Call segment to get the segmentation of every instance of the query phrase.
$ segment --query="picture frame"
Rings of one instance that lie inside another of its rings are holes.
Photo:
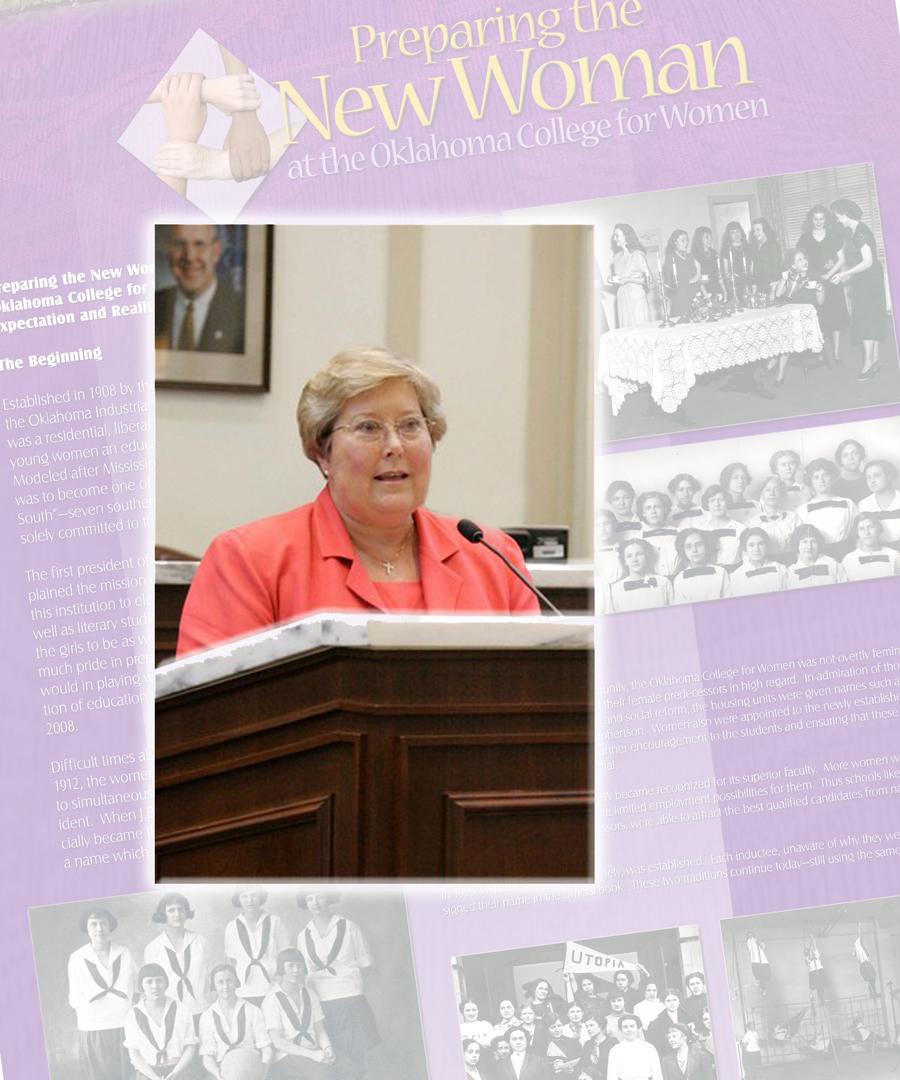
[[[158,388],[263,393],[270,389],[270,353],[273,234],[272,225],[227,225],[158,223],[154,231],[156,274],[155,303],[155,383]],[[195,290],[198,309],[197,325],[192,310],[190,326],[185,330],[186,303]],[[185,341],[194,340],[194,348],[185,348]],[[207,298],[214,280],[212,299]]]

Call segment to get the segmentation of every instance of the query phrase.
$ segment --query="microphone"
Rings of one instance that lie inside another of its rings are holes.
[[[468,519],[461,519],[457,525],[458,532],[470,543],[483,545],[502,561],[505,565],[546,607],[556,615],[561,617],[562,613],[553,605],[545,595],[532,584],[504,554],[485,539],[483,530],[475,523]]]

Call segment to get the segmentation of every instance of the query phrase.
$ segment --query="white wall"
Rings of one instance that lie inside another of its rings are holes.
[[[314,498],[321,485],[317,470],[302,456],[294,418],[295,402],[305,381],[340,349],[359,344],[384,345],[413,355],[436,379],[443,393],[450,428],[437,450],[428,504],[431,509],[499,525],[554,523],[572,527],[572,555],[590,557],[590,340],[584,329],[590,294],[590,238],[579,245],[570,229],[559,231],[559,260],[577,261],[585,285],[579,297],[565,282],[547,278],[547,236],[525,227],[486,227],[280,226],[274,230],[272,392],[258,395],[169,390],[157,392],[157,543],[196,555],[202,553],[214,535],[234,525],[284,510]],[[567,485],[560,485],[549,470],[534,467],[535,441],[566,464]],[[547,349],[547,338],[559,324],[558,348]],[[557,381],[562,389],[549,400],[545,389]]]
[[[422,314],[420,360],[442,387],[448,419],[448,432],[438,449],[429,503],[434,509],[507,525],[525,521],[527,476],[525,471],[528,409],[529,295],[531,276],[530,229],[491,227],[426,229],[422,255]],[[450,280],[455,283],[456,304],[441,302]],[[497,259],[497,228],[501,228],[501,263]]]
[[[275,230],[273,278],[271,393],[257,395],[201,391],[158,390],[157,396],[156,437],[157,454],[157,543],[195,554],[201,553],[215,534],[234,525],[284,510],[313,498],[319,489],[318,474],[301,454],[293,408],[304,382],[329,357],[346,345],[380,341],[384,336],[386,304],[387,229],[316,228]]]

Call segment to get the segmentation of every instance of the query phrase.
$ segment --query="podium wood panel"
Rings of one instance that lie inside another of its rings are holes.
[[[156,820],[157,874],[160,879],[255,877],[259,879],[357,877],[424,878],[587,878],[591,872],[591,655],[588,649],[382,649],[341,647],[318,649],[269,666],[165,697],[157,703]]]

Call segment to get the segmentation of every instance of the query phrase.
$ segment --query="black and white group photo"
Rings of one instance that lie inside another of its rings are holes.
[[[30,909],[32,938],[51,1080],[160,1080],[167,1077],[199,1080],[418,1080],[425,1075],[425,1059],[404,901],[400,895],[351,893],[243,884],[232,888],[202,885]]]
[[[665,448],[607,456],[597,519],[597,565],[600,584],[599,609],[608,615],[667,606],[900,576],[900,420],[892,417]]]
[[[597,270],[603,281],[598,325],[602,423],[608,440],[826,412],[900,400],[900,373],[886,272],[881,215],[872,165],[856,164],[805,172],[618,197],[584,204],[596,224]]]
[[[896,897],[787,911],[722,922],[736,1049],[743,1078],[763,1080],[826,1080],[831,1077],[853,1080],[894,1080],[900,1071],[900,898]]]
[[[612,937],[573,940],[453,959],[453,969],[465,1080],[551,1080],[554,1076],[578,1080],[685,1080],[715,1080],[716,1069],[702,955],[698,927],[688,926]]]

